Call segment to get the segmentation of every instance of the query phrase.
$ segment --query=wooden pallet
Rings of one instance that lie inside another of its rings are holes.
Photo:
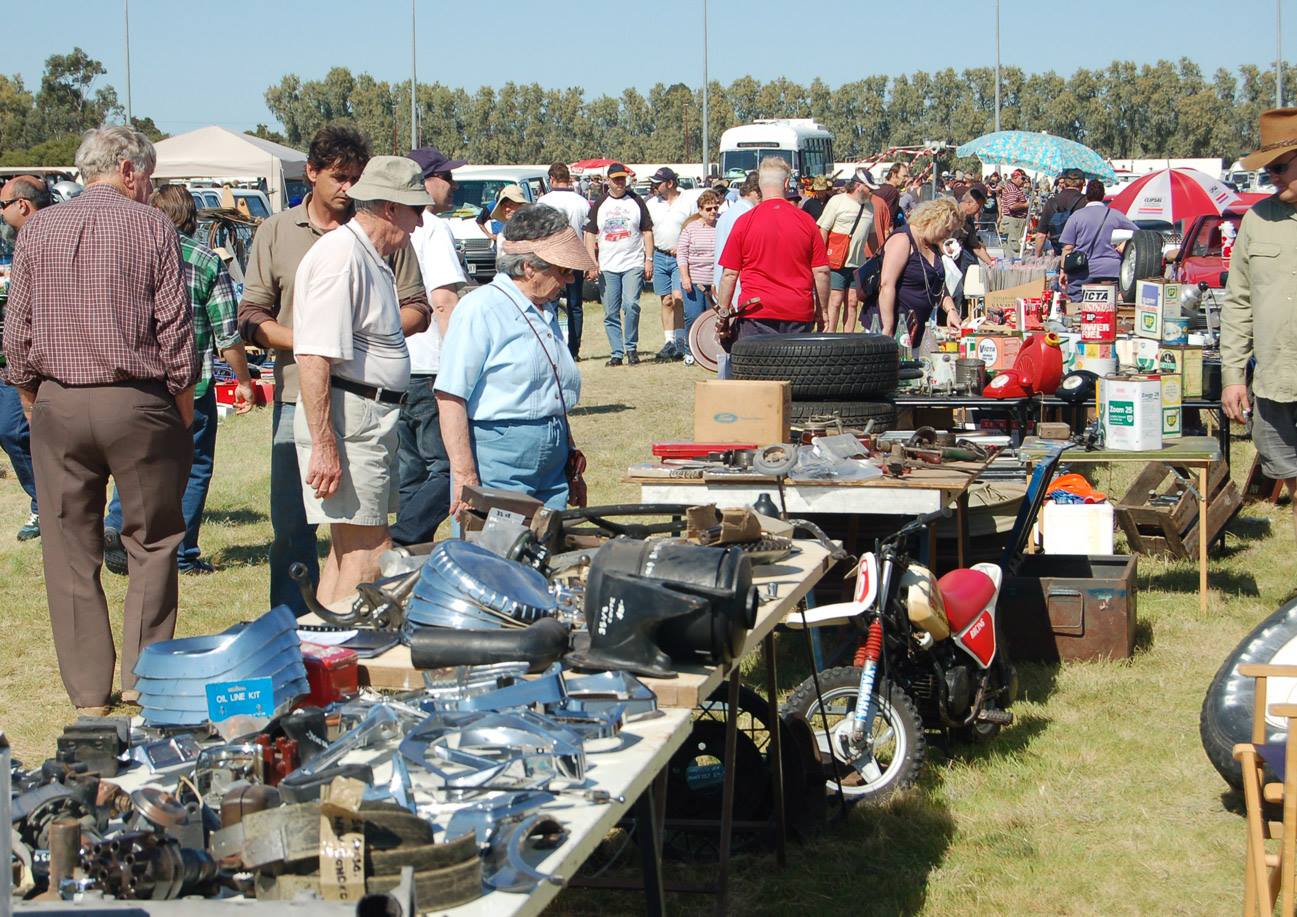
[[[1173,467],[1196,485],[1198,475],[1194,470],[1165,463],[1149,463],[1115,507],[1117,520],[1133,551],[1153,555],[1168,555],[1189,559],[1196,559],[1201,529],[1198,498],[1171,473]],[[1208,473],[1208,504],[1206,534],[1209,545],[1243,505],[1242,495],[1229,477],[1229,466],[1222,461],[1214,463]],[[1178,499],[1173,504],[1155,505],[1151,502],[1154,495],[1162,496],[1178,494]]]

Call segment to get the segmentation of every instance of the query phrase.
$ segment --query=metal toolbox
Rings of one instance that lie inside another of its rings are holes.
[[[1133,653],[1137,616],[1137,557],[1126,555],[1035,555],[1024,555],[1013,574],[1006,578],[997,609],[1001,620],[1001,635],[1008,640],[1011,658],[1017,660],[1072,661],[1127,658]]]

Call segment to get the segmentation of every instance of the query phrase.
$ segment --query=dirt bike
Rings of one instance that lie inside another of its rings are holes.
[[[853,601],[809,609],[805,615],[805,627],[850,625],[858,632],[852,666],[827,669],[801,683],[786,702],[785,712],[803,716],[816,735],[830,793],[840,789],[848,800],[880,802],[917,779],[925,758],[926,730],[939,730],[973,741],[990,739],[1014,719],[1008,708],[1017,695],[1017,675],[997,630],[995,609],[1003,575],[999,566],[985,563],[951,571],[939,579],[909,554],[910,537],[951,513],[948,509],[920,517],[879,543],[876,553],[866,553],[859,561]],[[788,620],[789,626],[804,626],[800,615]]]

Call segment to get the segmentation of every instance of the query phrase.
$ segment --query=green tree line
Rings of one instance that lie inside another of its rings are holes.
[[[1043,130],[1087,144],[1109,158],[1238,156],[1254,148],[1258,113],[1274,105],[1274,71],[1250,65],[1206,75],[1191,60],[1140,65],[1123,60],[1063,77],[1053,72],[1029,74],[1011,66],[1002,70],[1001,126],[1006,129]],[[632,161],[694,161],[702,159],[702,91],[679,82],[589,98],[579,86],[562,89],[510,82],[497,89],[483,86],[472,92],[438,83],[418,85],[419,139],[452,155],[483,163],[532,163],[610,155]],[[817,78],[807,86],[783,78],[762,82],[746,75],[728,84],[710,83],[708,119],[713,162],[722,130],[763,117],[812,117],[834,132],[837,159],[861,160],[891,147],[940,140],[957,144],[994,129],[994,73],[991,68],[947,69],[894,76],[869,76],[833,88]],[[30,91],[19,76],[0,76],[0,164],[69,165],[81,131],[107,121],[121,121],[124,115],[114,87],[101,83],[105,67],[77,47],[70,53],[49,56],[39,87]],[[254,133],[303,149],[319,126],[334,120],[352,121],[370,137],[377,152],[403,152],[409,146],[409,82],[390,83],[337,66],[320,79],[306,80],[290,73],[265,92],[265,102],[283,131],[259,124]],[[133,122],[156,139],[164,136],[147,117]],[[1285,87],[1297,87],[1294,70],[1285,66]]]

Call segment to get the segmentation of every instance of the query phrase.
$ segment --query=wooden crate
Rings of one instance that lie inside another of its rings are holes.
[[[1197,557],[1198,539],[1203,528],[1200,524],[1197,496],[1172,474],[1172,465],[1165,463],[1149,463],[1115,507],[1117,520],[1133,551],[1146,554],[1160,554],[1192,559]],[[1208,473],[1208,506],[1205,536],[1210,544],[1242,506],[1242,495],[1229,477],[1229,466],[1222,461],[1214,463]],[[1178,472],[1197,486],[1198,477],[1196,469],[1174,466]],[[1173,504],[1153,505],[1153,497],[1174,494],[1178,491],[1180,496]]]

